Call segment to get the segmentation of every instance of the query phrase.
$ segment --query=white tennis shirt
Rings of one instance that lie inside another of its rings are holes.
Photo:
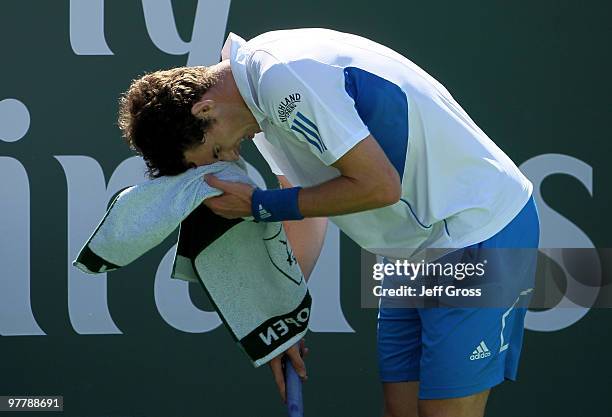
[[[297,29],[264,33],[247,42],[232,32],[223,47],[222,58],[229,60],[239,91],[262,129],[253,141],[275,174],[284,175],[294,185],[313,186],[341,175],[332,164],[371,133],[400,175],[402,187],[401,200],[391,206],[329,218],[346,234],[362,247],[380,255],[396,254],[395,248],[414,256],[424,248],[460,248],[488,239],[505,227],[520,211],[531,195],[532,185],[516,166],[472,120],[442,85],[408,59],[384,46],[358,36],[325,29]]]

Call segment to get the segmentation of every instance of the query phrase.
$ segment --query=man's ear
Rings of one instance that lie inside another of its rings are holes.
[[[201,100],[197,102],[193,105],[191,109],[191,113],[195,116],[200,118],[204,118],[210,115],[211,110],[214,108],[215,102],[212,100],[206,99],[208,100]]]

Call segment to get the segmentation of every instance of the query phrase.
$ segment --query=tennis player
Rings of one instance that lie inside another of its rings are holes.
[[[221,63],[208,67],[179,68],[147,74],[133,83],[120,102],[120,126],[130,146],[144,156],[151,177],[177,174],[191,167],[238,158],[240,142],[252,138],[283,188],[261,191],[245,184],[224,182],[210,176],[205,180],[225,193],[205,203],[215,212],[229,219],[253,215],[258,222],[287,221],[289,235],[306,275],[312,270],[322,244],[327,217],[360,246],[385,257],[400,247],[412,255],[425,248],[465,248],[538,247],[539,225],[530,183],[514,164],[475,123],[440,83],[399,53],[362,37],[325,29],[298,29],[264,33],[247,42],[231,33],[223,49]],[[525,307],[500,308],[380,308],[378,327],[379,368],[384,390],[385,417],[408,416],[483,416],[490,389],[505,379],[515,379],[522,343]],[[278,358],[271,364],[282,396],[282,374]],[[302,377],[306,371],[296,352],[289,354]]]

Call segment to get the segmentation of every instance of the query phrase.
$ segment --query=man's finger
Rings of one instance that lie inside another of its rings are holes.
[[[298,347],[294,346],[289,349],[286,353],[290,360],[293,366],[297,373],[304,381],[307,380],[307,374],[305,364],[301,356],[300,355]]]
[[[218,189],[225,192],[228,191],[228,186],[231,187],[232,183],[221,180],[212,174],[208,174],[204,176],[204,179],[210,186]]]
[[[309,352],[309,348],[307,346],[306,348],[305,339],[302,339],[300,342],[300,354],[302,358],[306,358]]]
[[[272,370],[273,376],[283,403],[286,403],[286,392],[284,375],[282,367],[282,364],[280,356],[275,358],[270,361],[270,369]]]
[[[211,186],[220,190],[226,193],[231,194],[242,195],[244,199],[247,195],[250,197],[254,189],[252,185],[240,182],[226,181],[220,179],[216,177],[212,174],[206,174],[203,179]]]
[[[205,200],[204,200],[203,204],[205,205],[218,215],[217,211],[223,208],[223,203],[221,199],[223,197],[219,196],[215,196],[217,197],[212,197]]]
[[[211,186],[215,188],[219,189],[225,192],[234,193],[240,193],[241,187],[249,185],[239,182],[225,181],[218,178],[212,174],[208,174],[204,176],[204,180]]]

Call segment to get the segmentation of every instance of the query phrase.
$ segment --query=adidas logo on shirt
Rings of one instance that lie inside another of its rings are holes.
[[[259,215],[261,219],[264,219],[270,217],[271,215],[260,203],[258,208],[259,212]]]
[[[483,359],[487,357],[491,356],[491,353],[484,342],[485,341],[481,341],[480,343],[470,356],[470,360],[475,361],[473,360]]]

